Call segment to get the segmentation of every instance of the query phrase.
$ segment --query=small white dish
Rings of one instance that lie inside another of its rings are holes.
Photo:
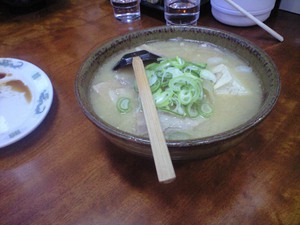
[[[34,130],[44,119],[48,113],[53,100],[53,88],[50,80],[44,71],[31,63],[19,59],[9,58],[0,58],[0,148],[2,148],[18,141],[26,136]]]

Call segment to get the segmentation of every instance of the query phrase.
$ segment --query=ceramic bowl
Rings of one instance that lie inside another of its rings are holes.
[[[263,88],[263,100],[259,112],[248,121],[233,129],[211,136],[197,139],[181,141],[166,141],[170,151],[171,158],[175,160],[181,160],[205,158],[218,154],[235,146],[253,130],[272,110],[278,98],[280,91],[280,77],[277,68],[269,56],[262,50],[250,42],[236,35],[220,30],[198,27],[168,26],[162,26],[133,32],[114,39],[106,43],[92,51],[82,64],[77,74],[75,85],[75,91],[76,97],[81,108],[86,116],[92,123],[98,127],[102,134],[108,138],[112,143],[127,151],[141,156],[152,157],[149,139],[121,131],[102,120],[94,111],[89,99],[89,92],[92,79],[97,68],[110,56],[130,46],[134,47],[153,40],[166,40],[173,38],[180,37],[186,39],[209,42],[232,51],[249,62],[253,69],[257,72]]]
[[[256,23],[251,20],[239,11],[224,0],[211,0],[211,6],[212,16],[220,22],[228,25],[244,27],[249,26],[256,25]],[[276,0],[263,0],[265,1],[257,0],[235,0],[234,2],[240,6],[261,21],[265,21],[270,15],[272,10],[275,6]]]

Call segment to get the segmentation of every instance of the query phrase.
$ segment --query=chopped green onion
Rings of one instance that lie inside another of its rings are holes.
[[[154,98],[155,103],[157,107],[163,107],[167,106],[170,102],[170,100],[172,97],[173,93],[170,89],[163,92],[162,92],[161,88],[159,91],[155,92],[153,96]]]
[[[211,116],[213,110],[212,106],[214,97],[213,84],[216,78],[214,74],[207,69],[207,63],[198,63],[188,62],[178,56],[174,58],[160,58],[157,62],[149,64],[145,67],[147,76],[152,94],[157,108],[162,111],[170,113],[178,116],[194,118],[199,117],[197,116],[207,117]]]
[[[150,74],[152,75],[148,76],[148,80],[150,87],[151,91],[154,92],[160,88],[160,83],[161,83],[157,76],[154,74]]]
[[[120,113],[124,114],[128,113],[131,109],[131,104],[130,104],[131,102],[129,98],[124,97],[120,97],[117,102],[117,108]]]
[[[190,104],[192,101],[193,95],[191,90],[189,89],[184,89],[180,91],[179,90],[178,97],[178,98],[181,104],[186,105]]]
[[[203,103],[201,106],[200,111],[200,115],[204,117],[205,118],[206,118],[210,117],[213,111],[212,107],[208,104],[207,103]]]
[[[194,103],[195,104],[191,104],[187,105],[186,110],[187,113],[190,118],[195,118],[199,116],[198,104]]]

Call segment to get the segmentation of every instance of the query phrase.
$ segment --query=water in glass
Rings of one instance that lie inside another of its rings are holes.
[[[113,7],[114,11],[115,18],[120,21],[125,23],[129,23],[134,21],[140,19],[141,14],[140,13],[140,0],[111,0],[111,3]]]
[[[170,0],[166,0],[165,3],[165,18],[168,26],[169,25],[196,25],[199,18],[200,5],[200,1],[182,0],[176,0],[174,1]]]

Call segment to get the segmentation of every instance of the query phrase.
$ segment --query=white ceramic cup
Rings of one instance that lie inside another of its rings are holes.
[[[222,23],[229,25],[236,26],[251,26],[256,24],[224,0],[211,0],[211,7],[212,13],[215,19]],[[261,21],[265,21],[269,17],[271,12],[275,5],[276,0],[235,0],[233,1]]]

